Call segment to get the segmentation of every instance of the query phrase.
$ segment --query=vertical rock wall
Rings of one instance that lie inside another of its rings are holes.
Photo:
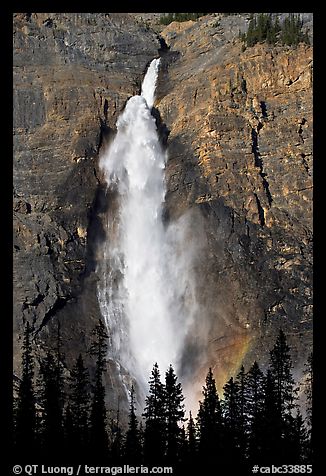
[[[173,219],[188,209],[195,210],[193,233],[198,234],[198,219],[206,234],[207,246],[198,263],[199,298],[202,308],[203,327],[209,325],[210,337],[206,357],[197,374],[202,381],[208,365],[213,365],[220,386],[238,369],[241,363],[250,364],[255,358],[264,363],[280,326],[284,329],[292,346],[296,374],[311,350],[312,302],[312,47],[301,44],[298,48],[258,45],[244,50],[235,33],[230,39],[230,30],[244,30],[245,16],[217,19],[207,16],[196,22],[172,23],[161,32],[170,49],[165,59],[157,104],[162,120],[169,130],[168,194],[167,199],[168,215]]]
[[[136,22],[130,14],[19,13],[14,15],[14,268],[14,370],[19,374],[20,338],[25,320],[32,322],[36,343],[40,352],[53,343],[60,321],[68,364],[81,352],[85,353],[89,345],[90,332],[100,316],[96,295],[96,244],[105,238],[101,220],[107,206],[104,187],[99,177],[97,165],[98,152],[103,141],[109,139],[127,99],[138,92],[148,63],[158,55],[159,42],[155,34]]]

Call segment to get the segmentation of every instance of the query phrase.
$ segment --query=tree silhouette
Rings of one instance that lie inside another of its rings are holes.
[[[71,455],[77,458],[83,457],[88,446],[89,442],[89,416],[90,410],[89,379],[88,370],[85,368],[82,356],[80,353],[71,372],[69,387],[69,406],[66,413],[66,427],[67,425],[67,418],[70,417],[71,421],[67,428],[69,428],[67,442]]]
[[[127,464],[138,465],[142,463],[150,465],[171,464],[177,471],[184,470],[188,473],[194,469],[205,472],[215,461],[218,452],[218,464],[221,469],[246,469],[248,464],[285,464],[310,463],[312,455],[311,446],[308,436],[311,429],[312,371],[312,354],[308,358],[305,390],[307,399],[307,429],[302,415],[296,404],[297,392],[292,374],[292,364],[289,347],[284,332],[280,330],[275,343],[270,352],[270,363],[265,376],[255,361],[246,374],[243,365],[235,378],[231,377],[224,386],[223,401],[219,399],[213,372],[209,369],[203,389],[203,398],[200,402],[196,427],[190,411],[186,431],[183,423],[185,419],[182,389],[171,364],[165,375],[165,385],[161,383],[158,365],[154,364],[149,383],[149,390],[144,411],[145,429],[138,423],[135,410],[135,389],[131,387],[128,427],[125,437],[121,430],[119,404],[115,421],[111,419],[111,443],[109,447],[106,424],[105,389],[103,383],[103,373],[106,369],[106,344],[107,336],[102,321],[93,330],[94,339],[89,352],[96,358],[92,402],[89,395],[89,377],[81,354],[77,359],[71,371],[67,387],[69,399],[65,407],[64,355],[61,350],[62,344],[59,325],[55,349],[47,352],[40,362],[39,386],[40,390],[40,419],[38,444],[43,456],[61,455],[80,462],[91,454],[98,461],[108,461],[111,456],[111,463],[121,463],[124,456]],[[34,362],[31,341],[31,329],[28,323],[24,332],[22,360],[22,376],[19,384],[16,408],[15,448],[19,455],[29,456],[36,447],[37,414],[34,387]]]
[[[222,417],[221,408],[219,397],[217,392],[215,380],[211,368],[209,369],[203,389],[203,401],[199,401],[199,409],[197,417],[199,440],[199,455],[200,459],[208,464],[210,464],[215,457],[215,453],[221,446]]]
[[[294,380],[291,373],[292,363],[289,347],[287,343],[286,337],[282,329],[280,329],[276,342],[273,348],[270,352],[270,368],[276,391],[276,397],[278,412],[283,417],[286,415],[290,414],[294,407],[294,401],[296,397],[296,391],[294,388]]]
[[[236,384],[238,388],[238,402],[237,400],[238,408],[238,421],[237,425],[238,429],[238,444],[240,452],[240,458],[244,458],[247,454],[247,440],[248,426],[247,403],[247,380],[245,370],[243,364],[236,378]]]
[[[130,401],[129,418],[128,425],[128,429],[126,433],[125,446],[124,453],[127,464],[138,465],[141,461],[142,451],[140,437],[140,431],[139,431],[137,418],[135,412],[135,393],[134,386],[131,387]]]
[[[177,468],[184,467],[185,463],[187,462],[188,454],[188,442],[186,434],[185,426],[183,424],[180,429],[178,441],[178,457],[176,463],[167,463],[170,464],[174,464],[174,467]]]
[[[300,463],[306,462],[308,457],[308,448],[307,431],[305,427],[303,418],[298,408],[295,416],[291,415],[287,415],[285,429],[283,437],[284,441],[285,450],[283,452],[285,453],[283,459],[289,463],[293,461]]]
[[[265,396],[264,388],[265,380],[264,374],[260,369],[258,363],[255,361],[246,375],[246,411],[249,430],[248,441],[248,457],[250,462],[255,462],[259,463],[262,462],[262,434],[266,431],[264,426]]]
[[[146,403],[143,415],[145,418],[144,445],[144,458],[146,463],[151,464],[160,464],[163,460],[165,454],[166,442],[165,433],[166,435],[166,429],[165,394],[164,387],[160,380],[160,374],[158,364],[155,362],[149,382],[149,393],[146,399]]]
[[[182,393],[181,383],[178,383],[173,367],[170,365],[165,377],[165,400],[166,422],[166,442],[167,440],[166,457],[168,463],[176,463],[179,458],[180,447],[181,429],[178,425],[184,421],[184,397]]]
[[[262,459],[266,464],[274,462],[282,464],[283,449],[282,448],[282,421],[278,401],[278,394],[274,378],[270,369],[268,369],[265,379],[264,388],[264,401],[263,410],[262,429],[259,433],[261,440],[261,455]],[[269,431],[265,431],[267,427]]]
[[[102,322],[100,320],[93,331],[94,341],[91,346],[90,353],[96,358],[95,381],[93,392],[93,396],[90,419],[90,446],[92,450],[92,454],[102,459],[106,456],[108,449],[108,437],[106,427],[106,417],[105,394],[105,390],[102,379],[103,374],[106,369],[106,356],[107,346],[106,341],[108,337]]]
[[[118,406],[115,420],[111,418],[111,437],[110,454],[112,463],[117,464],[121,462],[122,455],[123,451],[123,439],[122,430],[120,424],[120,416],[119,399],[118,401]]]
[[[139,440],[141,448],[141,461],[145,460],[144,459],[144,434],[145,432],[143,423],[140,419],[139,426]]]
[[[190,410],[189,414],[189,418],[187,426],[187,435],[188,445],[187,460],[191,463],[196,460],[198,447],[198,443],[196,433],[196,429],[194,421],[192,416],[192,412]]]
[[[80,456],[82,457],[83,455],[78,454],[76,449],[74,440],[76,435],[74,422],[72,414],[70,402],[68,400],[64,413],[63,421],[64,433],[64,439],[65,455],[69,457],[69,460],[75,461]]]
[[[308,427],[308,436],[307,453],[308,459],[312,459],[312,427],[313,429],[312,418],[313,415],[312,410],[313,384],[313,353],[310,353],[305,366],[307,373],[307,379],[305,388],[306,402],[306,409],[307,417],[306,419]]]
[[[239,401],[239,389],[232,376],[227,383],[223,386],[224,396],[221,404],[222,406],[223,420],[224,422],[223,443],[226,459],[233,461],[238,461],[240,457],[239,444],[239,433],[240,411],[238,403]]]
[[[41,432],[42,444],[44,452],[47,456],[52,456],[54,447],[58,448],[62,451],[64,442],[63,421],[64,396],[63,391],[63,376],[61,367],[58,364],[57,356],[54,356],[52,352],[48,351],[45,358],[40,362],[41,387],[40,391],[42,407],[41,428]]]
[[[22,457],[29,456],[36,450],[36,409],[34,387],[33,383],[34,375],[34,360],[31,342],[31,328],[29,323],[27,321],[25,328],[22,349],[22,376],[19,384],[18,395],[16,410],[15,443],[17,455]]]
[[[300,437],[294,434],[295,421],[298,428],[301,416],[296,415],[298,419],[294,420],[293,412],[297,407],[296,403],[297,395],[297,390],[291,371],[293,366],[290,354],[290,350],[284,332],[280,329],[274,346],[270,353],[270,367],[271,375],[276,393],[276,405],[277,411],[275,416],[274,425],[278,427],[278,437],[277,441],[279,442],[278,454],[283,456],[283,461],[291,462],[291,454],[295,454],[298,458],[299,449],[293,450],[299,444],[293,442],[299,440],[303,440],[302,434]]]

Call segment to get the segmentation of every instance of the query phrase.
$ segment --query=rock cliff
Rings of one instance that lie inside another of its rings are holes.
[[[245,49],[232,31],[243,31],[245,19],[241,16],[232,19],[231,28],[228,18],[205,17],[196,22],[172,23],[160,33],[171,50],[165,59],[157,106],[169,131],[169,149],[167,206],[171,217],[176,217],[189,207],[199,209],[207,241],[206,252],[198,271],[203,314],[210,324],[210,338],[207,362],[219,371],[219,384],[237,370],[241,362],[249,364],[255,357],[263,362],[280,326],[288,333],[297,371],[310,350],[312,305],[312,47],[302,44],[297,48],[260,45]]]
[[[37,13],[14,15],[14,257],[14,370],[18,373],[23,324],[27,319],[33,324],[35,339],[41,354],[55,339],[58,320],[61,324],[67,363],[89,347],[91,330],[100,317],[96,294],[96,244],[105,238],[100,218],[105,212],[104,186],[98,178],[97,158],[101,144],[109,139],[117,118],[129,97],[139,92],[142,79],[148,64],[158,53],[160,44],[156,34],[137,22],[129,14],[79,14]]]
[[[193,370],[201,382],[209,364],[215,368],[219,386],[243,363],[248,364],[255,358],[264,363],[279,327],[283,327],[289,337],[298,374],[311,346],[312,292],[312,47],[303,44],[296,48],[260,45],[244,50],[237,33],[246,28],[247,20],[244,15],[235,18],[206,16],[195,22],[173,23],[162,30],[161,37],[131,14],[19,14],[14,15],[14,370],[19,375],[20,338],[25,320],[33,323],[35,341],[41,354],[54,339],[60,322],[68,362],[89,346],[90,330],[100,315],[96,294],[98,246],[105,237],[102,222],[107,207],[104,184],[98,169],[98,153],[114,132],[116,119],[130,96],[138,92],[143,75],[150,60],[162,54],[162,64],[155,107],[161,132],[168,147],[166,215],[169,220],[176,219],[189,209],[193,215],[193,236],[204,240],[196,270],[199,302],[203,312],[203,326],[209,329],[210,338],[204,353],[190,340],[183,367],[194,361]],[[106,378],[111,398],[116,402],[120,391],[113,365]]]

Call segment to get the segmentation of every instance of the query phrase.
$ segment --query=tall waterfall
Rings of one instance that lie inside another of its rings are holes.
[[[107,184],[108,213],[106,233],[107,237],[99,270],[101,277],[98,292],[100,307],[110,336],[109,355],[133,377],[145,392],[152,365],[157,362],[163,375],[171,363],[177,371],[187,333],[193,319],[193,287],[191,277],[191,261],[186,222],[182,219],[171,225],[164,224],[162,215],[166,190],[165,181],[165,168],[167,156],[160,143],[155,120],[151,113],[159,68],[160,59],[154,59],[150,65],[143,82],[141,94],[130,98],[117,122],[117,133],[113,141],[101,157],[100,162]]]

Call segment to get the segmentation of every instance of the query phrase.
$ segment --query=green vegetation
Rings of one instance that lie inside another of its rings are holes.
[[[181,22],[192,20],[194,21],[201,17],[208,14],[206,13],[167,13],[167,14],[161,17],[160,20],[160,24],[168,25],[169,24],[174,21]]]
[[[300,17],[300,15],[296,15],[292,13],[284,20],[282,27],[281,36],[281,40],[282,44],[289,45],[296,45],[302,42],[310,44],[309,37],[307,31],[303,32],[302,30],[303,22]]]
[[[300,15],[290,13],[281,24],[276,16],[270,13],[261,13],[257,15],[251,15],[247,32],[239,35],[246,46],[249,47],[253,46],[257,43],[261,43],[265,42],[272,45],[278,44],[282,45],[295,46],[302,42],[308,44],[310,44],[308,33],[302,30],[303,22]]]

